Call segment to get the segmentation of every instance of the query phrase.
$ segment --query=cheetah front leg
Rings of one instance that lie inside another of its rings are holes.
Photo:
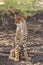
[[[23,44],[24,54],[25,57],[27,61],[30,61],[30,59],[27,52],[27,48],[26,44]]]
[[[19,61],[19,55],[18,44],[15,48],[10,51],[9,59],[13,60],[14,61]]]
[[[15,52],[14,54],[15,50],[16,49],[12,49],[10,52],[9,59],[14,60],[14,56]]]

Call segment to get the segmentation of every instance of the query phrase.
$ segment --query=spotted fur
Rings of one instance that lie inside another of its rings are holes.
[[[26,48],[27,36],[27,27],[25,17],[21,14],[17,15],[19,14],[15,14],[14,18],[16,26],[17,26],[16,30],[15,39],[14,38],[15,42],[15,48],[11,50],[9,58],[13,60],[19,61],[19,53],[20,49],[18,49],[22,46],[23,46],[24,54],[24,55],[26,59],[27,60],[28,60],[27,47]],[[15,53],[15,58],[14,55],[14,51]]]

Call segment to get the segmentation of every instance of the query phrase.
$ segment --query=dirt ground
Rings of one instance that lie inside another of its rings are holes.
[[[28,40],[26,44],[27,44],[27,51],[28,51],[28,54],[31,59],[30,62],[32,62],[29,64],[28,65],[31,65],[31,63],[34,65],[43,65],[43,11],[39,11],[38,13],[31,17],[31,16],[27,16],[26,22],[27,21],[27,28],[28,28]],[[2,25],[3,23],[0,17],[0,65],[27,65],[26,63],[27,61],[24,60],[20,60],[19,62],[15,62],[8,59],[8,56],[9,56],[9,51],[12,49],[12,46],[11,45],[14,43],[15,30],[16,30],[16,26],[13,23],[12,21],[13,20],[13,17],[12,18],[10,18],[10,20],[9,20],[9,17],[7,17],[6,16],[4,17],[5,18],[4,23],[5,23],[4,26]],[[6,18],[8,18],[6,19]],[[5,22],[7,22],[5,23]],[[7,23],[7,24],[6,24]]]

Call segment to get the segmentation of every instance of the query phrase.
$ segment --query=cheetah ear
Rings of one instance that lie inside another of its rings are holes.
[[[25,16],[25,20],[27,18],[26,14]]]
[[[24,19],[26,19],[28,17],[25,15],[23,15]]]

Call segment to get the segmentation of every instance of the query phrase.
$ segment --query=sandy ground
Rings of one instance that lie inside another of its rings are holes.
[[[26,20],[27,21],[28,35],[27,48],[30,59],[31,57],[30,63],[31,61],[31,63],[28,64],[28,65],[32,65],[30,64],[33,63],[31,64],[36,65],[43,65],[43,11],[40,12],[33,16],[32,17],[28,16]],[[0,27],[0,44],[1,42],[0,47],[0,65],[27,65],[26,63],[28,61],[22,60],[18,61],[20,62],[15,62],[8,59],[8,57],[7,55],[6,57],[2,55],[5,54],[5,55],[8,54],[9,56],[9,51],[11,50],[12,46],[11,46],[14,42],[13,43],[14,39],[15,34],[14,34],[16,29],[13,24],[12,28],[10,25],[7,25],[7,31],[4,29],[6,28]],[[15,28],[15,29],[14,30],[14,28]],[[3,53],[3,51],[4,51],[4,52]]]

